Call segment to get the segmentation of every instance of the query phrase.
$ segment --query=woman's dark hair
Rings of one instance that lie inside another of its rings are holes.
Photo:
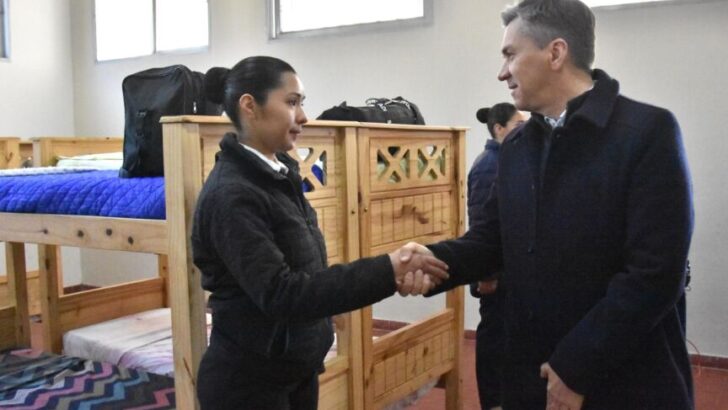
[[[477,111],[476,116],[481,123],[487,124],[487,126],[491,136],[495,138],[495,133],[494,128],[496,124],[498,124],[505,127],[517,110],[513,104],[505,102],[503,103],[499,103],[489,108],[482,108]]]
[[[243,93],[252,95],[257,103],[262,105],[266,103],[269,92],[281,85],[282,74],[287,72],[296,73],[292,66],[280,59],[266,56],[254,56],[243,59],[231,69],[220,67],[214,67],[207,71],[205,78],[205,90],[207,97],[212,103],[223,104],[225,111],[237,129],[242,132],[242,125],[240,121],[238,102]]]

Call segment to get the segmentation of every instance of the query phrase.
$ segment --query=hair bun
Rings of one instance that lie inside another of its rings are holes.
[[[206,72],[204,84],[205,88],[205,92],[208,100],[216,104],[223,104],[225,93],[225,84],[230,71],[230,69],[222,67],[213,67]]]
[[[480,108],[476,113],[476,118],[477,118],[479,122],[486,124],[488,123],[488,114],[490,110],[490,108],[485,107],[487,108]]]

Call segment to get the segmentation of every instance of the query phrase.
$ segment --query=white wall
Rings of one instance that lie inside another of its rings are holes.
[[[10,135],[25,138],[43,135],[68,135],[74,132],[73,87],[72,78],[69,0],[37,0],[33,1],[11,0],[9,5],[10,51],[10,59],[0,61],[0,89],[2,93],[0,100],[0,135]]]
[[[16,136],[26,139],[36,136],[49,135],[70,135],[74,134],[73,77],[71,61],[70,10],[69,0],[37,0],[33,1],[11,0],[8,9],[9,20],[10,59],[0,59],[0,136]],[[81,283],[81,271],[79,265],[79,250],[63,247],[64,265],[64,285],[68,286]],[[37,252],[33,245],[25,248],[27,253],[27,269],[37,270]],[[0,243],[0,271],[4,273],[4,247]]]
[[[418,103],[428,124],[464,125],[473,127],[468,137],[468,166],[483,148],[485,129],[473,118],[477,108],[509,99],[506,89],[495,78],[501,63],[499,49],[502,32],[499,13],[507,1],[462,0],[455,2],[435,1],[435,20],[431,26],[348,35],[269,41],[267,37],[265,1],[218,0],[211,2],[211,45],[207,53],[157,56],[94,64],[92,0],[78,0],[71,2],[75,112],[75,125],[77,134],[120,135],[123,131],[123,103],[120,84],[125,75],[150,67],[181,63],[201,71],[215,65],[230,66],[245,56],[257,54],[275,55],[289,61],[299,72],[307,88],[306,110],[312,119],[323,110],[344,100],[359,105],[368,97],[402,95]],[[697,222],[691,257],[695,279],[689,297],[689,337],[704,354],[728,356],[728,328],[724,323],[728,310],[720,297],[728,292],[728,282],[721,277],[728,263],[721,241],[725,238],[727,194],[720,177],[728,173],[725,147],[720,138],[719,113],[727,112],[728,104],[718,91],[728,89],[725,73],[728,51],[722,43],[728,36],[728,2],[710,2],[686,5],[665,5],[597,12],[597,64],[621,81],[624,94],[672,109],[681,121],[695,183]],[[396,297],[376,307],[376,317],[407,321],[427,315],[435,302],[410,299],[404,301]],[[469,297],[466,306],[466,328],[474,328],[478,322],[477,301]],[[104,258],[84,257],[84,262],[95,262],[100,270],[104,267]],[[91,277],[91,271],[85,271],[85,279]]]

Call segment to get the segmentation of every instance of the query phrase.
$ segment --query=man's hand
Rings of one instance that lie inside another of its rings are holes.
[[[402,296],[423,294],[427,293],[444,280],[449,277],[447,271],[448,267],[445,263],[434,257],[432,253],[426,248],[418,244],[411,242],[398,250],[389,254],[395,274],[395,279],[398,291]],[[422,248],[426,251],[422,253]]]
[[[547,362],[541,365],[541,377],[547,379],[547,401],[546,410],[580,410],[583,404],[584,397],[570,389],[560,378]]]

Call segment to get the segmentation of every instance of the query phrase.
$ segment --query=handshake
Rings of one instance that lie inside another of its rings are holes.
[[[392,264],[398,293],[403,296],[427,294],[436,286],[440,284],[449,277],[447,264],[436,258],[428,248],[415,242],[410,242],[388,255]]]

